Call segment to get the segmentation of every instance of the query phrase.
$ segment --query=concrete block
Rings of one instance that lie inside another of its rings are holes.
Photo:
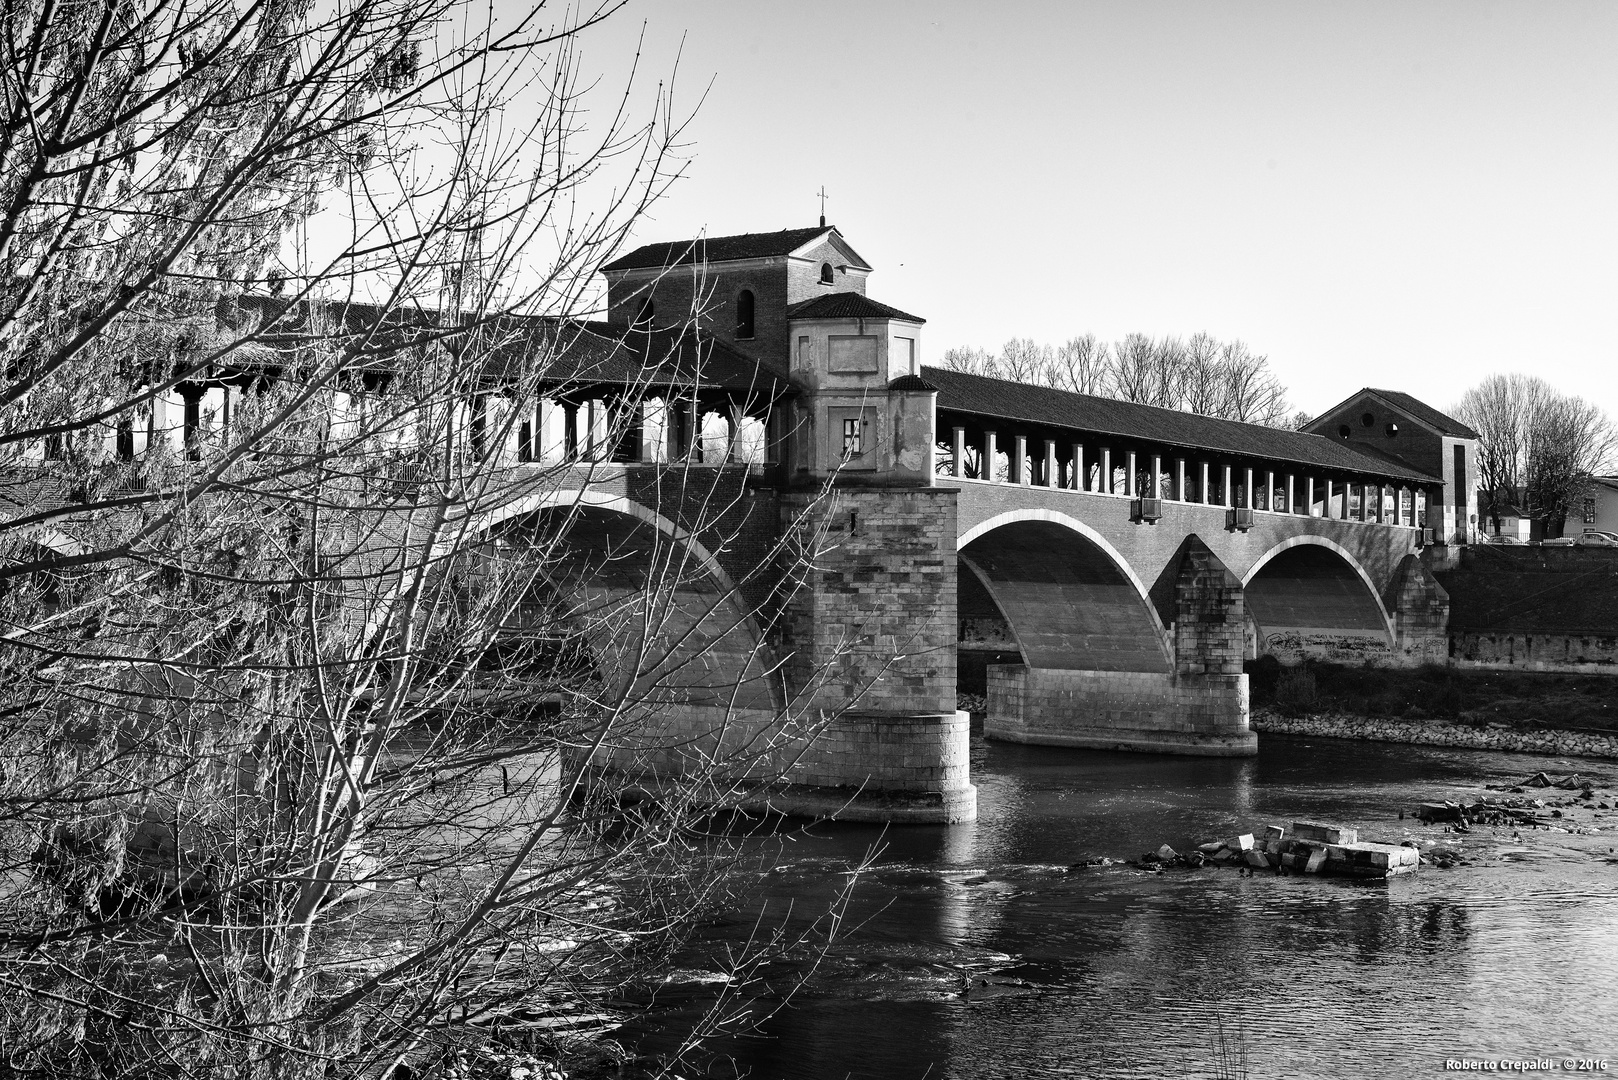
[[[1295,839],[1317,841],[1322,843],[1338,845],[1356,843],[1358,838],[1356,829],[1316,822],[1294,822],[1292,826],[1292,834]]]

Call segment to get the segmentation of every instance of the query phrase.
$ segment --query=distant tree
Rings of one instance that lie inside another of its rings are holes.
[[[995,359],[984,349],[973,347],[955,347],[945,351],[940,358],[939,366],[947,370],[983,376],[995,377],[998,369]]]
[[[1217,370],[1219,379],[1227,394],[1222,410],[1215,414],[1223,418],[1271,426],[1284,426],[1287,418],[1286,390],[1269,366],[1267,357],[1253,354],[1239,339],[1222,346]]]
[[[1087,394],[1105,394],[1108,388],[1108,367],[1110,351],[1106,344],[1098,341],[1094,335],[1088,334],[1072,338],[1055,349],[1042,381],[1047,385],[1072,392]]]
[[[1013,381],[1028,383],[1043,382],[1054,359],[1054,351],[1050,346],[1040,344],[1028,338],[1013,338],[1003,345],[998,364],[999,376]]]
[[[1527,417],[1533,399],[1549,387],[1540,380],[1521,375],[1495,375],[1467,390],[1454,410],[1455,414],[1478,432],[1479,438],[1476,466],[1479,484],[1484,493],[1485,504],[1481,509],[1498,532],[1502,507],[1516,503],[1525,476]]]
[[[1288,424],[1292,429],[1300,431],[1306,428],[1315,419],[1314,415],[1304,410],[1296,410]]]
[[[1279,427],[1296,426],[1296,417],[1289,414],[1285,391],[1264,356],[1255,354],[1241,341],[1221,342],[1205,332],[1184,340],[1174,336],[1159,338],[1133,332],[1110,346],[1091,335],[1076,336],[1056,348],[1025,338],[1013,338],[995,355],[980,348],[962,347],[948,349],[939,361],[942,368],[1216,417]]]
[[[1114,345],[1110,370],[1110,396],[1135,403],[1170,408],[1178,407],[1181,395],[1175,371],[1182,349],[1177,339],[1169,338],[1158,341],[1139,333],[1131,333]]]
[[[1491,376],[1467,391],[1453,411],[1479,433],[1478,478],[1488,504],[1483,511],[1498,528],[1502,506],[1520,500],[1532,517],[1543,522],[1548,536],[1561,536],[1567,516],[1589,490],[1593,477],[1611,464],[1616,442],[1612,423],[1601,408],[1575,395],[1563,394],[1538,377],[1515,374]]]

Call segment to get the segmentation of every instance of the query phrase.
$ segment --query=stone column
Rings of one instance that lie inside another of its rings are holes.
[[[1153,454],[1152,459],[1152,479],[1149,493],[1142,493],[1152,498],[1161,498],[1162,456]]]
[[[965,427],[956,426],[953,430],[952,453],[952,466],[951,475],[957,478],[965,477]]]
[[[1113,484],[1110,448],[1103,448],[1101,452],[1100,469],[1100,493],[1113,494]]]
[[[1186,502],[1190,501],[1187,497],[1187,460],[1182,457],[1177,457],[1176,464],[1175,497],[1177,501]]]
[[[579,404],[574,402],[561,402],[563,414],[563,449],[562,456],[564,461],[577,461],[580,455],[579,436]]]
[[[1057,459],[1056,441],[1048,438],[1045,442],[1045,469],[1044,486],[1051,488],[1059,487],[1059,467]]]
[[[1211,503],[1210,488],[1210,464],[1203,460],[1200,464],[1200,484],[1198,501],[1205,505]]]
[[[983,461],[980,467],[981,479],[986,480],[991,483],[998,482],[997,473],[997,461],[996,432],[992,430],[986,430],[984,437]]]
[[[1010,465],[1010,482],[1020,485],[1025,485],[1029,484],[1027,450],[1027,440],[1025,435],[1019,434],[1014,437],[1013,450]]]
[[[1247,508],[1257,510],[1256,504],[1254,486],[1255,469],[1249,467],[1245,469],[1245,497]]]
[[[1129,497],[1136,497],[1138,484],[1137,469],[1137,453],[1133,450],[1128,450],[1126,460],[1125,494]]]
[[[1312,474],[1305,477],[1305,494],[1306,498],[1305,515],[1311,517],[1315,516],[1314,510],[1315,492],[1315,482]]]
[[[1286,501],[1286,513],[1297,515],[1297,508],[1295,496],[1296,485],[1295,484],[1295,475],[1289,472],[1286,477],[1285,495]]]
[[[1224,465],[1223,470],[1223,477],[1222,500],[1223,506],[1228,509],[1234,506],[1234,495],[1232,481],[1232,469],[1231,465]]]
[[[1073,443],[1072,450],[1070,485],[1073,490],[1079,491],[1088,490],[1088,479],[1085,470],[1083,447],[1081,443]]]

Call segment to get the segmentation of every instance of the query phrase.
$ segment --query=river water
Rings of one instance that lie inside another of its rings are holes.
[[[1382,1077],[1441,1073],[1446,1058],[1528,1059],[1605,1056],[1618,1074],[1618,836],[1618,808],[1593,822],[1600,834],[1480,829],[1463,838],[1398,816],[1419,801],[1477,795],[1480,785],[1571,771],[1618,791],[1618,763],[1268,735],[1256,760],[1193,759],[978,743],[973,764],[980,818],[965,826],[892,828],[828,823],[755,841],[776,865],[708,935],[693,963],[700,968],[771,927],[800,928],[850,880],[849,871],[875,850],[874,865],[857,880],[839,935],[813,972],[781,963],[765,970],[774,990],[808,979],[753,1037],[717,1039],[710,1074],[822,1080],[895,1078],[1218,1076],[1223,1053],[1245,1057],[1249,1077]],[[1177,848],[1298,819],[1357,825],[1364,840],[1459,842],[1472,864],[1373,883],[1309,877],[1246,876],[1215,868],[1150,873],[1124,865],[1068,871],[1088,855],[1132,860],[1166,842]],[[676,1030],[704,1001],[704,991],[676,976],[659,1000],[666,1031]],[[632,1033],[649,1050],[659,1049],[658,1031]],[[1551,801],[1568,792],[1528,790]]]

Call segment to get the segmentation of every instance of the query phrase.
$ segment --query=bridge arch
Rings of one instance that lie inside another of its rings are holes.
[[[716,557],[687,530],[640,502],[609,492],[582,488],[538,491],[473,519],[471,530],[490,541],[528,528],[550,545],[543,575],[547,592],[586,625],[585,638],[604,679],[636,681],[638,693],[677,707],[713,710],[776,710],[784,697],[752,610]]]
[[[1254,561],[1242,580],[1247,610],[1256,630],[1255,651],[1330,657],[1347,652],[1380,651],[1394,642],[1394,623],[1374,582],[1354,554],[1326,536],[1301,534],[1279,542]]]
[[[957,539],[958,558],[983,585],[1010,626],[1028,667],[1104,671],[1171,672],[1173,655],[1170,637],[1135,570],[1105,537],[1080,520],[1053,510],[1030,508],[998,513],[967,530]]]

